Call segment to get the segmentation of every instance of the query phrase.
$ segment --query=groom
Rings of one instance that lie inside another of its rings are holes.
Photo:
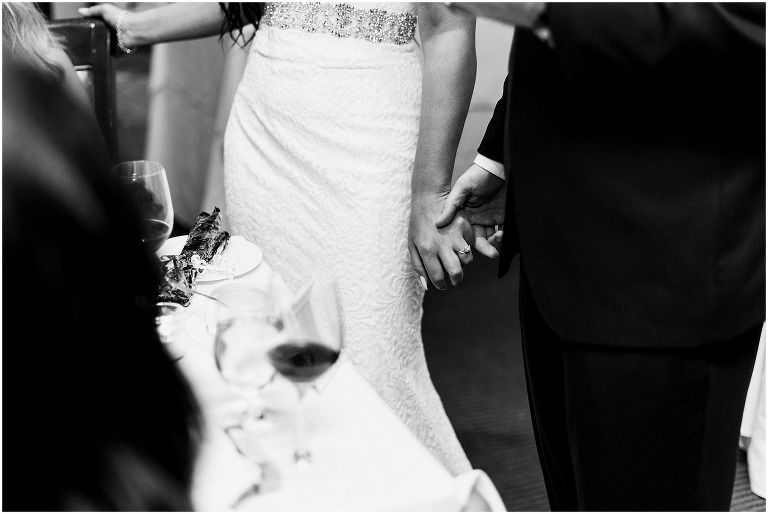
[[[505,223],[500,272],[505,272],[515,254],[520,253],[520,310],[525,366],[535,437],[552,510],[728,510],[732,493],[740,420],[765,311],[765,4],[693,4],[451,3],[451,7],[516,25],[507,84],[479,150],[477,162],[457,182],[436,225],[444,227],[461,207],[477,226]],[[506,220],[493,208],[506,197]]]

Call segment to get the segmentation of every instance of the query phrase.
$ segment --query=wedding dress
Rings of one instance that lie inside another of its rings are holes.
[[[235,98],[225,137],[225,185],[227,213],[234,234],[241,234],[262,248],[266,260],[296,292],[319,270],[332,274],[338,287],[343,329],[342,358],[350,359],[390,407],[451,473],[458,474],[471,469],[428,374],[420,331],[424,291],[411,265],[407,245],[411,177],[418,134],[421,93],[420,49],[413,38],[416,19],[414,4],[268,4],[252,45],[246,68]]]

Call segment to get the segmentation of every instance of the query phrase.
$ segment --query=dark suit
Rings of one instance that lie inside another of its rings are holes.
[[[516,30],[505,91],[478,152],[505,163],[508,182],[506,230],[501,259],[502,274],[518,250],[521,258],[521,319],[535,431],[553,509],[728,509],[736,448],[739,419],[765,308],[765,4],[582,4],[549,4],[545,16],[554,38],[554,49],[525,29]],[[716,458],[706,453],[714,447],[720,452]]]

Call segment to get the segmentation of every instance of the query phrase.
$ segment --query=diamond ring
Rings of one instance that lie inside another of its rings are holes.
[[[466,245],[463,249],[457,251],[458,254],[468,254],[471,250],[471,249],[470,245]]]

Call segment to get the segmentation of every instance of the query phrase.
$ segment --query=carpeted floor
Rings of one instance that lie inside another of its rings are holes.
[[[536,451],[531,425],[520,344],[517,293],[517,267],[501,279],[496,279],[496,262],[476,257],[474,264],[465,270],[464,282],[458,287],[441,292],[432,287],[427,292],[424,305],[423,336],[429,366],[433,381],[443,400],[447,412],[473,466],[485,470],[497,487],[509,511],[548,511],[549,507]]]
[[[465,283],[442,293],[431,287],[426,296],[424,308],[423,334],[427,356],[433,380],[444,401],[446,410],[474,467],[485,470],[494,481],[509,511],[548,511],[549,507],[533,438],[520,350],[517,298],[517,267],[500,280],[496,278],[496,262],[478,258],[466,272]],[[143,49],[118,60],[117,89],[120,160],[143,159],[147,103],[146,90],[150,51]],[[744,456],[739,456],[731,511],[766,511],[765,501],[750,492]]]

